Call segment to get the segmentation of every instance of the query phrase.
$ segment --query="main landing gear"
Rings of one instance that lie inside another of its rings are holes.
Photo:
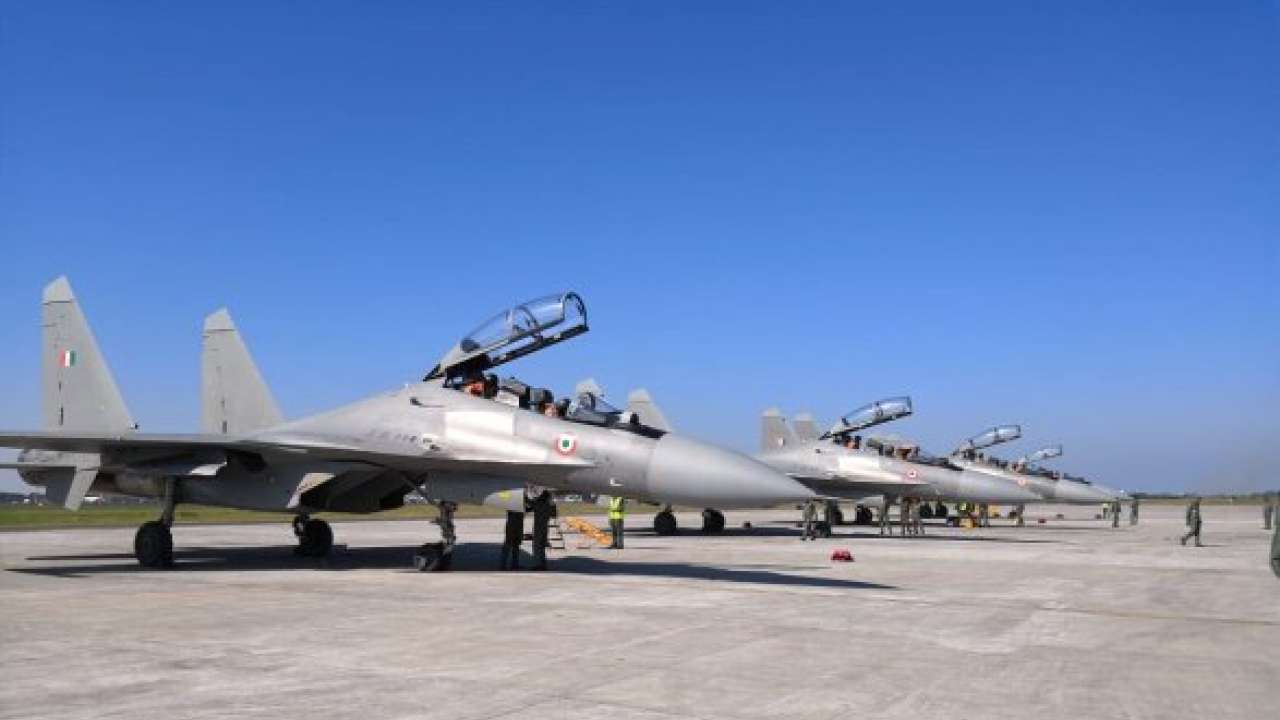
[[[292,522],[293,531],[299,542],[294,552],[303,557],[321,558],[327,556],[332,549],[333,541],[333,533],[330,525],[322,520],[309,518],[306,514],[295,516]]]
[[[135,534],[134,552],[137,560],[141,566],[155,569],[173,567],[173,543],[171,529],[173,522],[176,503],[176,481],[170,478],[165,481],[161,502],[162,511],[160,519],[144,523]]]
[[[456,531],[454,516],[457,507],[456,503],[442,501],[437,504],[439,515],[436,521],[441,530],[441,541],[423,544],[415,553],[413,562],[416,569],[421,572],[446,571],[451,568],[452,556],[456,542]]]

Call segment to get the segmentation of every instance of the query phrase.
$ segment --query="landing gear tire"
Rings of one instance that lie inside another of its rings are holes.
[[[873,514],[871,510],[864,506],[858,506],[855,511],[855,525],[868,526],[873,524]]]
[[[169,528],[159,521],[150,521],[140,526],[135,536],[135,556],[141,566],[151,568],[166,568],[173,566],[173,548],[172,535]]]
[[[654,533],[660,536],[669,536],[677,534],[678,530],[678,524],[674,513],[670,511],[661,511],[655,515],[653,523]]]
[[[299,544],[295,552],[302,557],[313,557],[318,558],[327,556],[331,550],[333,543],[333,533],[330,525],[326,521],[315,519],[308,519],[300,523],[295,520],[294,527],[299,539]]]
[[[941,502],[937,502],[933,511],[933,517],[941,519],[946,519],[949,512],[947,506]]]
[[[932,519],[934,515],[933,507],[927,503],[921,503],[919,512],[921,519]]]
[[[831,511],[831,525],[839,526],[844,524],[844,518],[842,510],[838,507],[833,507]]]
[[[451,566],[452,552],[445,552],[445,543],[427,543],[420,547],[414,554],[413,562],[415,569],[421,572],[440,572],[449,570]]]
[[[720,511],[713,509],[705,509],[702,514],[703,521],[702,530],[703,534],[714,534],[722,532],[725,527],[725,520],[724,516]]]
[[[832,537],[832,532],[831,525],[825,521],[820,521],[816,523],[816,529],[818,537],[823,538],[828,538]]]

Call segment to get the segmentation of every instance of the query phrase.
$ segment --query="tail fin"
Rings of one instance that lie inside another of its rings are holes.
[[[77,302],[68,279],[63,275],[44,288],[42,300],[42,399],[45,429],[63,431],[116,432],[130,430],[136,427]]]
[[[785,419],[777,408],[771,408],[762,413],[761,436],[761,449],[766,451],[778,449],[799,444],[796,436],[787,425]]]
[[[818,440],[821,434],[812,415],[808,413],[800,413],[795,416],[792,424],[796,435],[799,441],[804,442],[810,442]]]
[[[654,429],[666,432],[671,432],[673,427],[645,389],[637,389],[628,394],[628,404],[623,414],[627,416],[632,413],[636,414],[641,424]]]
[[[277,404],[254,362],[227,310],[222,308],[205,318],[202,343],[202,384],[201,393],[202,407],[201,426],[202,432],[213,434],[239,434],[279,424],[284,420]]]

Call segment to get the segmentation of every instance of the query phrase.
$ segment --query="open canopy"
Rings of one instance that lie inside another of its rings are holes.
[[[913,413],[910,397],[894,397],[870,403],[842,416],[824,437],[837,437],[864,430],[871,427],[905,417]]]
[[[965,441],[957,448],[957,452],[977,450],[1018,439],[1021,435],[1021,429],[1019,425],[1006,425],[993,427],[984,432]]]
[[[440,378],[453,379],[484,371],[588,331],[585,305],[579,295],[572,291],[538,298],[516,306],[496,315],[467,335],[445,355],[424,379],[429,380]]]
[[[1020,465],[1030,465],[1041,461],[1058,457],[1064,453],[1061,445],[1054,445],[1045,447],[1023,456],[1014,462]]]

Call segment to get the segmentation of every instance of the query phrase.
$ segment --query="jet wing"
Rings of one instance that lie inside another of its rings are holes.
[[[841,476],[798,473],[787,474],[816,493],[829,497],[853,499],[882,495],[903,496],[923,491],[932,487],[926,482],[889,476],[879,479],[857,479]]]
[[[593,465],[576,457],[559,458],[546,462],[511,460],[495,457],[448,455],[446,450],[424,450],[419,454],[397,453],[361,448],[341,441],[321,442],[311,439],[269,441],[224,435],[128,433],[0,432],[0,447],[7,447],[96,454],[117,450],[152,450],[177,454],[198,450],[240,451],[292,455],[318,460],[339,461],[357,461],[408,472],[451,471],[502,476],[515,473],[534,474],[549,479]]]

